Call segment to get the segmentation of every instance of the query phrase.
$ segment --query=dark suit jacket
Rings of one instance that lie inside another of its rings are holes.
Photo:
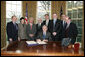
[[[51,33],[49,32],[46,33],[46,38],[45,39],[49,40],[47,41],[52,41],[51,37]],[[39,32],[37,38],[35,39],[39,39],[43,40],[43,32]]]
[[[35,40],[34,37],[32,38],[28,35],[30,34],[34,34],[35,36],[36,32],[36,25],[34,24],[32,25],[32,29],[31,31],[30,25],[29,23],[26,27],[26,31],[28,39],[29,40]]]
[[[57,19],[55,26],[55,30],[53,30],[53,19],[50,24],[50,29],[53,40],[55,37],[55,41],[61,41],[60,37],[61,35],[60,36],[61,32],[61,28],[62,30],[61,25],[61,20]],[[52,35],[53,32],[57,32],[57,35],[55,36]]]
[[[63,21],[61,19],[61,29],[62,27],[61,32],[61,38],[65,38],[65,29],[67,29],[63,27]]]
[[[75,24],[71,22],[69,26],[65,31],[65,37],[68,37],[72,39],[71,43],[74,44],[75,43],[78,32],[76,24]]]
[[[48,24],[47,28],[48,26],[48,30],[50,33],[50,27],[51,21],[50,19]],[[45,25],[46,25],[46,21],[47,20],[43,21],[42,26]]]
[[[42,23],[41,26],[38,26],[38,24],[36,24],[36,38],[38,34],[38,33],[42,31]]]
[[[7,29],[6,27],[7,31],[8,39],[9,42],[9,38],[12,38],[14,42],[15,41],[18,39],[18,31],[15,27],[13,23],[14,22],[10,22],[8,23],[7,24]],[[18,24],[16,24],[17,26],[18,28]]]

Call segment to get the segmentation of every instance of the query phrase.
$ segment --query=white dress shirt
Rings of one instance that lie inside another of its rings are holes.
[[[38,26],[41,26],[41,23],[38,23]]]
[[[66,22],[63,20],[63,28]]]
[[[46,20],[46,26],[48,26],[49,20]]]

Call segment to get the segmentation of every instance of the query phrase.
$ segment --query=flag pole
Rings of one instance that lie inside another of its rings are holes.
[[[61,6],[60,13],[60,19],[62,14],[63,14],[63,8],[62,7],[63,3]]]
[[[28,24],[28,7],[26,2],[26,10],[25,14],[26,12],[25,19],[25,24]]]

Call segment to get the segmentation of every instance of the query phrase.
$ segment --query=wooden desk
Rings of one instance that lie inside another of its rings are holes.
[[[72,48],[62,47],[60,42],[48,42],[48,44],[43,45],[29,46],[28,45],[25,41],[19,41],[21,42],[17,41],[12,43],[7,47],[7,48],[1,51],[1,56],[84,56],[84,51],[81,50],[81,49],[78,51],[74,51],[74,49]],[[23,51],[21,53],[17,53],[14,51],[18,50]]]

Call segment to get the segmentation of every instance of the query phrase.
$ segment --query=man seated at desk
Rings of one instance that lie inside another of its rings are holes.
[[[42,32],[39,32],[39,33],[36,40],[39,41],[45,41],[46,42],[51,41],[51,36],[50,32],[47,31],[48,29],[46,25],[43,25],[42,30]]]

